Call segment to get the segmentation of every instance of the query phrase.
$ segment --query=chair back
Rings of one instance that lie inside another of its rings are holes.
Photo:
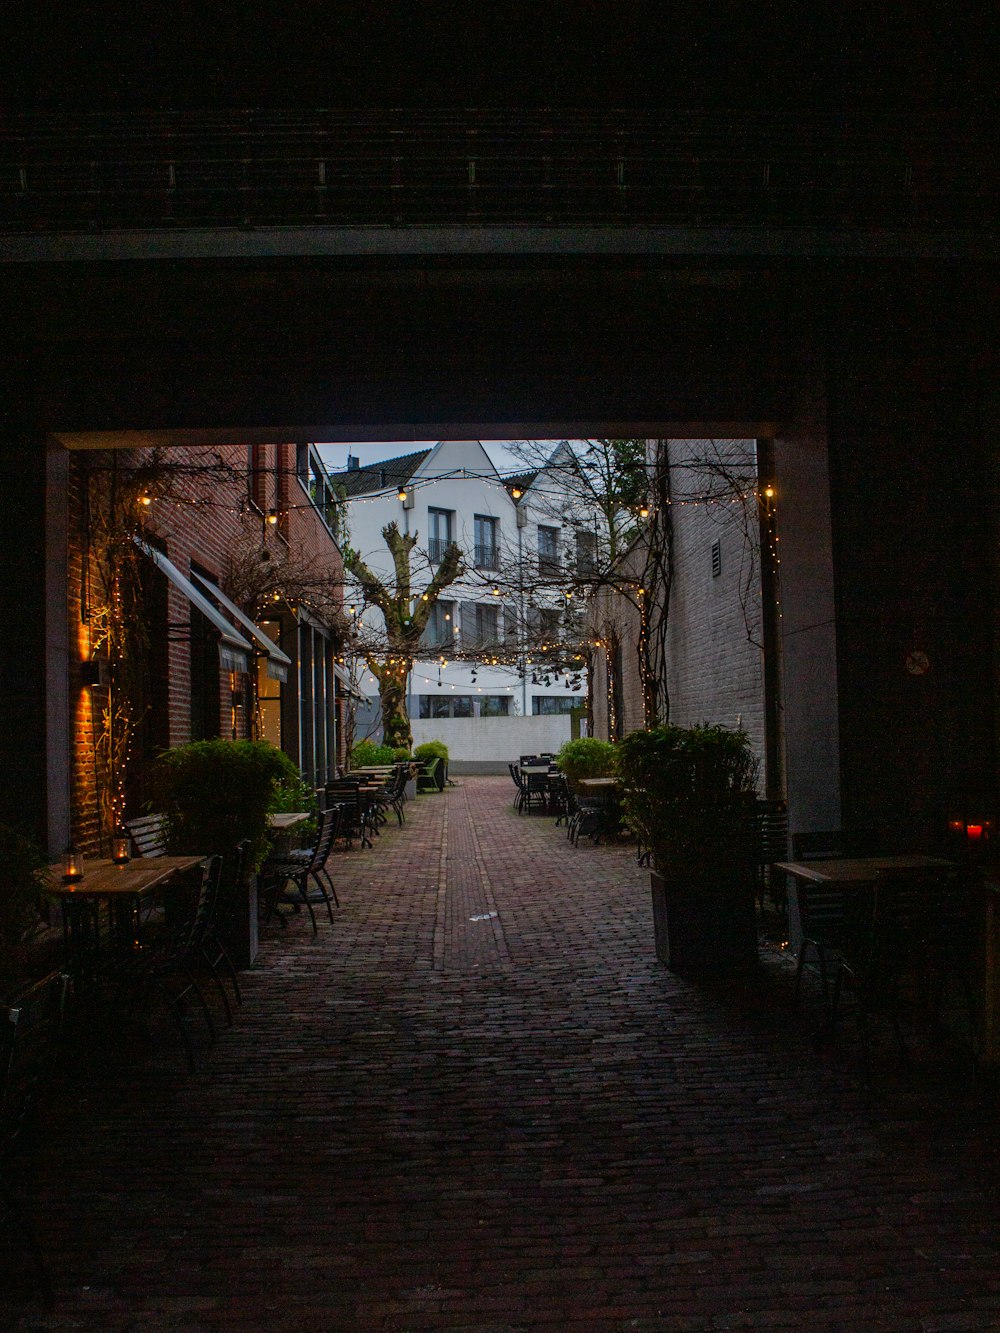
[[[912,870],[882,870],[876,878],[872,928],[873,959],[879,966],[895,971],[931,958],[942,931],[942,910],[950,896],[952,877],[947,870],[916,869]]]
[[[239,843],[230,854],[223,859],[220,874],[220,882],[216,924],[224,923],[229,920],[240,888],[246,883],[250,859],[251,843],[249,839]]]
[[[125,827],[129,834],[137,856],[143,858],[158,857],[166,854],[167,820],[162,813],[154,813],[132,819],[125,822]]]
[[[805,939],[824,944],[835,944],[840,942],[845,923],[845,893],[839,886],[815,884],[803,881],[797,887],[797,901],[802,934]]]
[[[194,911],[183,937],[183,945],[188,948],[199,947],[215,928],[218,921],[221,895],[221,875],[223,858],[219,855],[209,857],[204,866],[198,896]]]
[[[68,977],[62,973],[53,973],[24,990],[0,1012],[3,1030],[0,1034],[0,1154],[4,1158],[11,1154],[32,1122],[39,1102],[53,1070],[61,1034]]]
[[[316,841],[311,854],[308,867],[310,871],[320,868],[325,864],[338,834],[344,806],[338,804],[329,806],[320,817],[319,827]]]
[[[843,830],[829,830],[800,832],[792,834],[792,856],[795,861],[801,861],[835,859],[843,859],[846,855]]]

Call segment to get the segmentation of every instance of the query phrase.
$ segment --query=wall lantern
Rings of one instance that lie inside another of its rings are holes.
[[[107,658],[95,657],[81,663],[80,671],[82,684],[87,687],[107,687],[110,683],[110,664]]]

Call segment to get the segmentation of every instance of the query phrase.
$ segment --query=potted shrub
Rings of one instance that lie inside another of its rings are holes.
[[[271,846],[268,818],[284,784],[294,784],[297,794],[301,794],[301,774],[291,758],[266,741],[216,739],[189,743],[164,751],[158,756],[153,769],[154,800],[167,819],[167,842],[172,853],[229,856],[241,840],[250,840],[250,871],[258,870]]]
[[[617,748],[614,744],[592,737],[581,737],[564,743],[556,758],[556,764],[565,775],[572,790],[578,791],[577,782],[582,778],[613,776],[616,772]]]
[[[423,767],[429,765],[431,760],[436,758],[438,762],[433,775],[438,791],[443,791],[447,781],[447,773],[449,754],[447,745],[442,740],[431,740],[415,746],[413,753],[414,759],[420,762]]]
[[[352,749],[349,760],[349,768],[353,770],[370,767],[388,765],[395,762],[396,751],[394,747],[366,740],[361,742]]]
[[[49,871],[45,856],[35,842],[25,834],[7,824],[0,824],[0,995],[8,995],[28,979],[28,951],[32,939],[43,922],[44,889],[48,879]]]
[[[246,839],[250,843],[247,884],[233,898],[230,919],[221,925],[226,946],[237,966],[250,966],[257,953],[257,872],[272,847],[272,836],[268,816],[286,800],[297,802],[304,797],[301,774],[291,758],[267,741],[215,739],[188,743],[160,753],[152,772],[154,797],[167,822],[167,847],[175,854],[221,855],[231,860],[238,845]]]
[[[744,733],[717,726],[699,726],[689,729],[667,725],[627,736],[617,745],[622,800],[627,821],[651,855],[654,929],[657,957],[675,972],[690,973],[747,968],[757,963],[755,892],[754,826],[756,762]]]

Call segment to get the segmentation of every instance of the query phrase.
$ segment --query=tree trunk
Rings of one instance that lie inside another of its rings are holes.
[[[406,705],[406,692],[407,670],[387,667],[379,681],[380,702],[382,715],[383,743],[393,747],[405,747],[409,752],[412,748],[412,737],[409,718]]]

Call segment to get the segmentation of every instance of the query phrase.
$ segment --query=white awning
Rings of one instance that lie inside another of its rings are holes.
[[[333,662],[333,673],[342,686],[341,693],[360,702],[368,703],[368,697],[358,690],[349,672],[341,665]]]
[[[206,617],[220,635],[219,645],[220,663],[224,670],[247,672],[253,652],[252,646],[218,610],[166,556],[142,540],[138,535],[134,535],[135,543],[201,614]]]
[[[217,585],[200,575],[196,571],[192,571],[192,578],[222,607],[232,615],[249,633],[259,649],[267,658],[267,672],[268,676],[281,682],[287,681],[292,661]]]

